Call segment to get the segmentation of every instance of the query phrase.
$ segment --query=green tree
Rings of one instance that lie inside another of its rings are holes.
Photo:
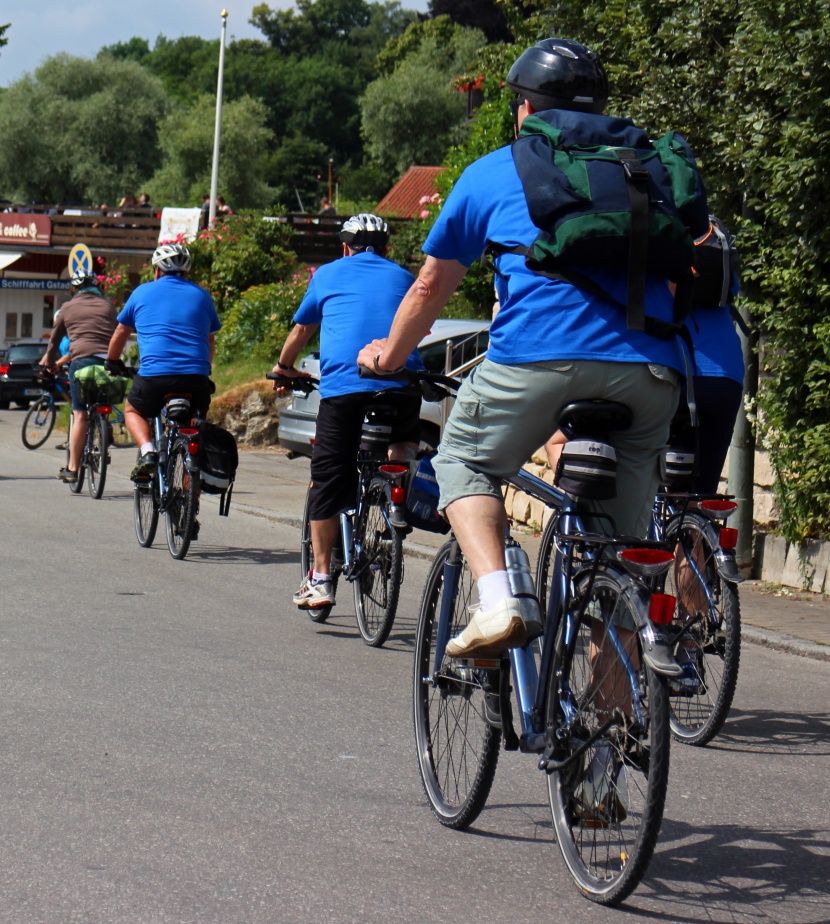
[[[109,58],[93,61],[60,55],[46,60],[35,72],[12,84],[0,99],[0,120],[4,127],[4,141],[0,148],[0,173],[5,193],[23,201],[60,202],[93,202],[112,201],[143,186],[159,163],[158,128],[169,103],[160,82],[138,64]]]
[[[392,71],[369,85],[361,101],[361,123],[365,146],[369,158],[394,176],[399,176],[411,165],[429,165],[441,163],[450,144],[461,140],[466,130],[466,100],[455,85],[455,77],[466,68],[484,42],[484,36],[480,32],[453,25],[446,16],[439,19],[411,25],[400,39],[394,40],[379,59],[379,66],[387,68],[394,55],[404,54]]]
[[[178,108],[171,112],[162,125],[160,140],[164,162],[149,183],[145,184],[155,202],[173,205],[199,204],[202,191],[210,188],[215,124],[215,98],[207,95],[200,98],[188,112]],[[273,200],[273,193],[263,180],[268,151],[273,135],[265,125],[265,110],[262,102],[245,97],[223,105],[220,141],[219,174],[219,192],[235,207],[264,207]]]
[[[8,40],[5,36],[5,32],[7,31],[11,24],[10,23],[0,26],[0,49],[8,43]]]

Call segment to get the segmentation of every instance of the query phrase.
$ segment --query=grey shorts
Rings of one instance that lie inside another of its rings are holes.
[[[502,479],[515,473],[555,432],[562,408],[572,401],[590,399],[613,400],[627,404],[635,414],[629,429],[611,434],[610,440],[617,453],[617,498],[595,503],[595,509],[614,518],[619,534],[645,537],[651,505],[659,478],[658,457],[667,442],[670,422],[676,409],[681,378],[675,370],[656,364],[584,361],[554,361],[508,366],[485,359],[464,381],[443,434],[434,465],[440,489],[440,505],[442,510],[459,498],[476,495],[502,496]]]

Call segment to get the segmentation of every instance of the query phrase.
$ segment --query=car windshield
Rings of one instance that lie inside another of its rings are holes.
[[[10,347],[7,360],[10,363],[38,362],[43,355],[46,349],[46,344],[32,344],[30,345],[18,345]]]

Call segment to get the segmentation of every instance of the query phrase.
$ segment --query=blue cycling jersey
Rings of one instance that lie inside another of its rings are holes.
[[[363,252],[339,259],[316,270],[310,281],[305,295],[293,319],[298,325],[320,324],[320,395],[324,398],[401,386],[401,382],[360,379],[356,356],[367,343],[388,336],[398,306],[414,281],[412,274],[397,264],[374,253]],[[423,368],[417,349],[408,358],[406,366],[413,369]]]
[[[222,325],[210,295],[206,290],[178,275],[163,275],[157,280],[140,285],[133,291],[117,318],[120,323],[136,330],[140,361],[140,372],[143,377],[192,374],[209,375],[211,370],[209,335],[219,330]]]

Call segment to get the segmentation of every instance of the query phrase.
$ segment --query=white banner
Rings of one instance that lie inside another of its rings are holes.
[[[189,241],[193,240],[198,233],[201,208],[163,208],[161,216],[161,224],[159,238],[159,243],[166,242],[173,242],[178,240]]]

